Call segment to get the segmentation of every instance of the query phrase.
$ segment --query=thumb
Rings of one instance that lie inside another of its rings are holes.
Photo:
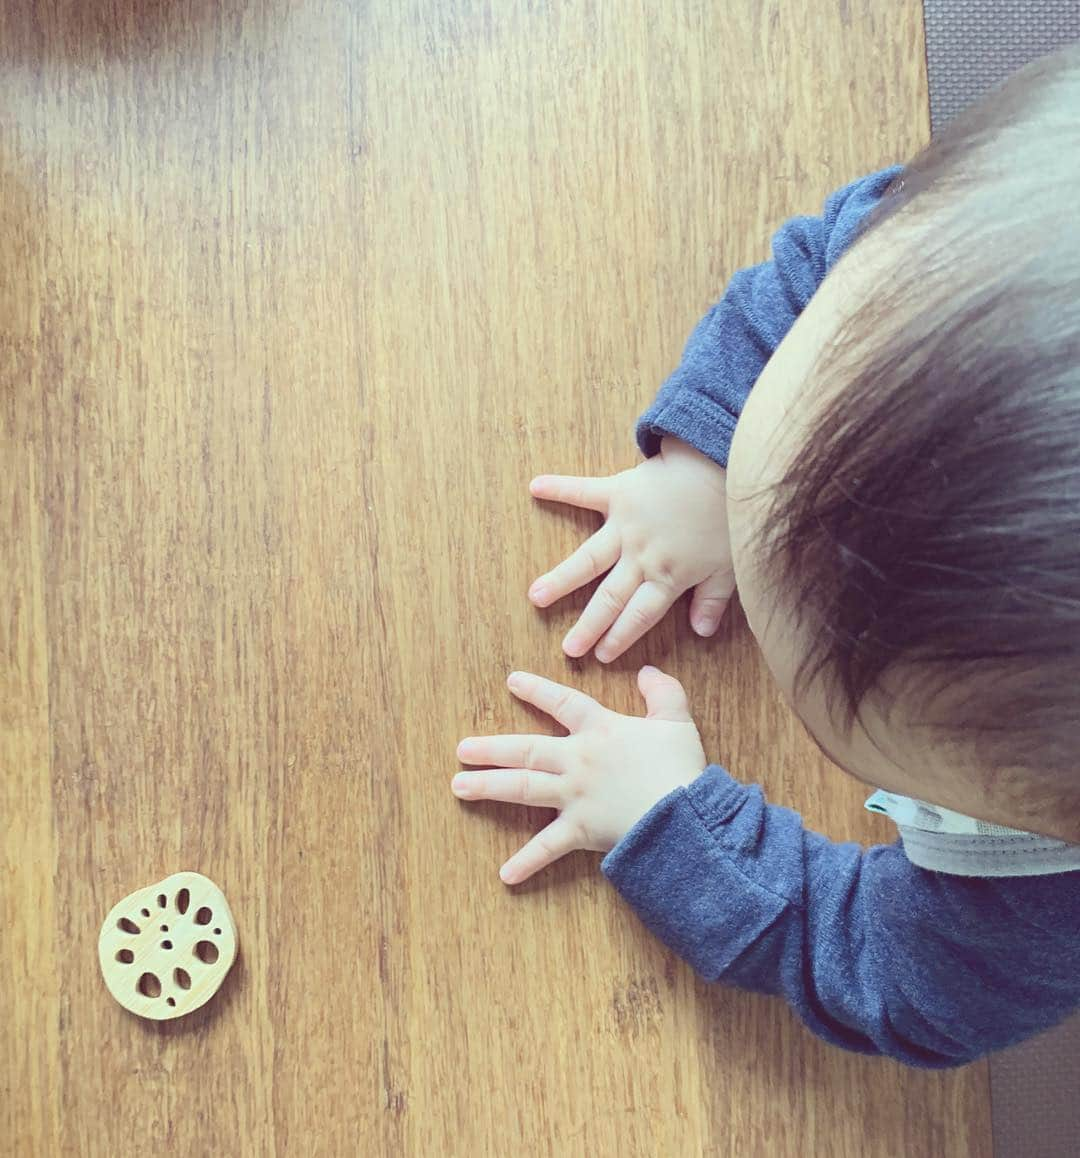
[[[699,636],[706,637],[713,635],[717,629],[735,589],[734,573],[730,570],[721,570],[710,576],[696,587],[693,594],[690,609],[690,620],[692,628]]]
[[[646,666],[641,669],[638,678],[638,686],[645,700],[648,718],[676,722],[692,722],[687,698],[681,683],[673,677],[665,674],[654,667]]]

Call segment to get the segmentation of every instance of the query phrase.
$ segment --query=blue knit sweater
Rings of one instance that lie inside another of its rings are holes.
[[[738,782],[713,764],[690,787],[676,790],[657,804],[603,860],[603,871],[653,933],[692,965],[702,977],[784,997],[813,1032],[838,1045],[929,1068],[960,1064],[1049,1028],[1080,1005],[1080,871],[1033,877],[970,878],[919,869],[908,860],[900,843],[870,848],[835,843],[804,828],[797,813],[765,802],[759,787]],[[771,261],[735,274],[722,300],[698,323],[677,369],[638,424],[639,445],[647,455],[657,452],[663,434],[676,435],[725,466],[737,417],[757,375],[898,171],[891,169],[848,185],[828,199],[822,217],[789,220],[774,236]]]

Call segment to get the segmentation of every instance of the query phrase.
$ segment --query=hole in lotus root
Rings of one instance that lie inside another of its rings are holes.
[[[161,993],[162,989],[160,981],[154,973],[146,972],[141,975],[137,984],[138,991],[144,996],[151,998],[157,998]]]
[[[201,941],[196,944],[194,951],[195,956],[203,963],[212,965],[218,960],[219,952],[217,948],[212,942],[206,941]]]

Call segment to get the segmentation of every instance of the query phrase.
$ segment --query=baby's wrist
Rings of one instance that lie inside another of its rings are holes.
[[[718,464],[689,443],[673,435],[664,435],[661,441],[660,453],[665,460],[690,467],[700,472],[703,480],[707,480],[709,485],[723,493],[726,483],[726,469]]]

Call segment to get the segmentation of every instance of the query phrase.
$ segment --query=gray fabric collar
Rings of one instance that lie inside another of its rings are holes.
[[[1080,870],[1080,846],[1053,838],[989,823],[931,804],[878,790],[864,804],[868,810],[889,816],[897,825],[905,853],[913,864],[925,869],[970,877],[1034,876]]]

